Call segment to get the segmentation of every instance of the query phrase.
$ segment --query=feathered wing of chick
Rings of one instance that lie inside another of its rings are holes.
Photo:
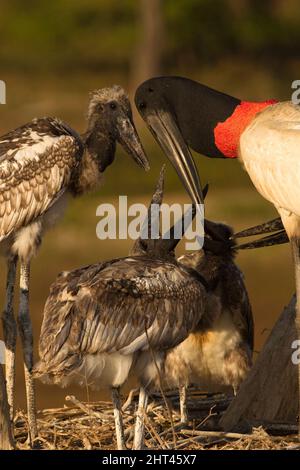
[[[244,276],[242,272],[234,262],[231,262],[221,268],[224,272],[220,277],[222,284],[222,296],[221,303],[231,312],[232,319],[243,340],[248,344],[251,351],[253,351],[254,341],[254,325],[251,305],[246,287],[244,281]]]
[[[0,138],[0,241],[4,239],[17,229],[28,224],[46,212],[69,185],[79,169],[81,159],[83,152],[83,144],[78,134],[61,121],[53,118],[35,119],[27,124],[5,135]]]
[[[118,352],[125,355],[149,349],[149,343],[154,351],[157,346],[160,350],[172,348],[183,341],[199,321],[205,299],[205,289],[197,278],[193,279],[190,274],[176,263],[157,260],[146,257],[129,257],[91,266],[60,275],[52,286],[45,307],[40,343],[40,361],[35,368],[35,375],[49,374],[55,378],[70,372],[81,364],[83,355]]]

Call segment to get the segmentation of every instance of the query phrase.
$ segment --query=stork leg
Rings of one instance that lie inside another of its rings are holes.
[[[180,418],[181,416],[180,422],[183,424],[187,424],[188,422],[187,403],[187,390],[186,386],[182,386],[179,388],[180,408]]]
[[[112,393],[112,400],[114,412],[115,424],[117,442],[117,446],[118,450],[126,450],[124,431],[122,415],[122,411],[121,404],[119,389],[117,388],[112,388],[111,395]]]
[[[300,240],[296,238],[292,238],[291,241],[293,257],[295,273],[296,289],[297,300],[296,307],[296,311],[295,324],[297,335],[297,339],[300,340]],[[299,414],[298,423],[298,435],[300,438],[300,362],[298,365],[298,416]]]
[[[135,450],[142,450],[144,445],[144,426],[145,416],[148,400],[148,395],[144,387],[140,388],[138,408],[137,413],[135,427],[134,439],[133,448]]]
[[[7,266],[7,273],[6,294],[5,305],[2,317],[5,348],[6,387],[11,421],[13,421],[14,413],[14,399],[15,377],[15,356],[17,333],[17,326],[14,314],[13,304],[17,262],[18,260],[16,255],[8,259]]]
[[[35,403],[35,389],[32,375],[33,359],[33,337],[32,326],[29,311],[29,289],[30,267],[30,262],[21,262],[20,269],[20,297],[18,321],[19,330],[22,343],[24,363],[25,383],[26,389],[27,407],[30,443],[32,443],[37,436],[36,410]]]

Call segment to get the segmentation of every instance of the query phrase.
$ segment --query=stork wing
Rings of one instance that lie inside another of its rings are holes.
[[[65,124],[56,119],[50,118],[35,119],[35,120],[11,132],[0,138],[0,242],[15,230],[29,223],[44,213],[67,187],[79,166],[83,150],[83,145],[79,136]]]
[[[168,349],[183,341],[198,322],[203,310],[205,290],[201,283],[174,263],[168,263],[143,257],[119,259],[106,265],[95,265],[61,276],[53,285],[44,310],[44,317],[40,339],[40,355],[42,362],[48,364],[52,370],[67,358],[73,355],[119,352],[125,355],[148,349],[150,344],[152,348]]]

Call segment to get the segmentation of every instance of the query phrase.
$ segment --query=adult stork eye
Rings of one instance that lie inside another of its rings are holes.
[[[153,93],[154,91],[154,89],[150,87],[149,86],[148,91],[149,93]]]
[[[111,102],[110,104],[110,108],[113,110],[115,110],[117,108],[117,104],[115,102]]]

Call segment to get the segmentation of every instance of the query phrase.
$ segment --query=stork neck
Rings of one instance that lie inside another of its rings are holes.
[[[102,174],[107,166],[114,160],[116,145],[112,138],[99,131],[98,132],[86,133],[83,137],[84,146],[85,148],[81,164],[73,190],[74,195],[79,195],[94,189],[101,183],[102,178]]]
[[[237,158],[238,155],[239,141],[242,134],[245,129],[260,111],[271,105],[276,103],[275,99],[262,102],[253,102],[243,101],[238,105],[236,107],[231,115],[224,121],[218,123],[214,129],[214,136],[215,144],[224,157],[229,158]]]
[[[76,181],[74,185],[74,190],[73,192],[75,196],[77,196],[92,190],[98,186],[101,181],[101,173],[97,164],[97,163],[91,156],[87,150],[85,150],[82,160],[81,164],[81,168]]]
[[[115,155],[116,145],[115,138],[110,134],[109,130],[100,128],[95,126],[93,130],[86,133],[83,139],[84,139],[85,148],[92,158],[98,163],[100,171],[104,171],[107,166],[113,161]]]
[[[209,252],[205,252],[204,262],[198,267],[197,271],[203,276],[205,280],[208,284],[210,290],[215,291],[223,277],[222,273],[228,273],[228,270],[230,270],[233,263],[234,254],[230,250],[222,255],[215,255]]]

